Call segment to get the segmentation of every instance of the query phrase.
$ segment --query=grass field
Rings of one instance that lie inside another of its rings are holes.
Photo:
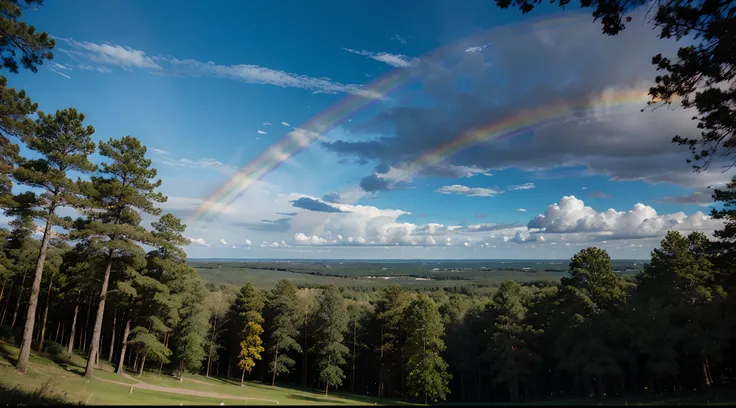
[[[185,375],[183,382],[173,377],[148,372],[139,377],[133,373],[128,373],[132,378],[125,378],[114,373],[111,366],[103,361],[101,369],[96,371],[96,379],[87,379],[83,377],[85,359],[77,355],[73,356],[71,363],[58,363],[32,352],[28,372],[22,376],[17,374],[12,363],[18,352],[18,347],[0,341],[0,402],[11,404],[25,404],[52,403],[61,401],[93,405],[221,405],[309,405],[394,405],[399,402],[335,393],[325,397],[323,391],[275,387],[249,382],[242,388],[238,382],[216,378],[208,378],[197,375]],[[207,394],[211,396],[182,395],[183,392]],[[159,387],[160,390],[142,389],[141,386]],[[216,398],[211,394],[219,394]]]
[[[261,405],[413,405],[408,403],[334,392],[325,397],[322,391],[297,388],[276,387],[250,382],[242,388],[238,381],[219,378],[208,378],[198,375],[185,375],[183,382],[170,376],[147,372],[140,377],[130,371],[126,377],[115,374],[108,362],[102,361],[94,380],[82,377],[85,361],[80,355],[74,355],[69,363],[58,363],[32,352],[28,372],[23,375],[17,374],[12,364],[13,358],[17,356],[18,348],[5,342],[0,342],[0,403],[10,405],[45,405],[65,403],[88,405]],[[642,406],[665,405],[705,405],[736,406],[736,395],[720,393],[708,399],[698,393],[671,398],[654,395],[627,399],[622,398],[600,399],[581,398],[566,400],[531,403],[517,405],[617,405]],[[509,404],[458,404],[453,405],[481,406]],[[208,394],[204,396],[191,395],[196,393]],[[145,389],[140,387],[149,387],[157,389]]]
[[[391,285],[398,284],[409,289],[413,288],[458,287],[474,284],[492,284],[512,279],[518,282],[527,282],[543,280],[559,280],[564,274],[557,272],[531,272],[489,271],[480,276],[469,276],[465,279],[459,280],[423,280],[407,276],[391,276],[391,279],[369,278],[362,276],[350,276],[346,270],[346,276],[327,276],[310,273],[246,268],[223,262],[218,268],[200,268],[194,262],[192,265],[204,281],[220,284],[229,284],[240,286],[248,281],[260,288],[273,288],[280,279],[287,279],[298,285],[320,285],[333,284],[339,287],[362,288],[381,288]]]

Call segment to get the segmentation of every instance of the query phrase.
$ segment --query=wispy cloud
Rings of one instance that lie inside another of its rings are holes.
[[[268,133],[262,130],[258,130],[257,133],[261,135],[265,135]]]
[[[124,68],[140,68],[161,69],[161,66],[154,61],[154,59],[146,55],[145,52],[125,46],[115,45],[107,43],[103,44],[99,44],[83,41],[77,41],[70,38],[59,38],[76,49],[86,51],[86,57],[95,62],[118,66]]]
[[[67,75],[52,68],[50,68],[48,69],[59,75],[68,79],[71,79],[71,77]]]
[[[536,188],[535,184],[530,182],[524,184],[518,185],[514,185],[507,187],[507,191],[527,190]]]
[[[519,209],[515,209],[514,211],[519,212],[527,212],[527,209],[523,208],[517,208]]]
[[[284,126],[290,127],[291,125],[289,123],[281,121],[283,122],[280,123]]]
[[[54,67],[59,68],[57,69],[68,70],[74,70],[70,67],[59,63],[54,62]]]
[[[418,59],[399,54],[392,54],[383,52],[377,53],[362,50],[360,51],[347,48],[343,48],[345,51],[370,58],[377,61],[396,67],[402,68],[410,66],[418,62]]]
[[[273,124],[269,122],[265,122],[264,121],[263,126],[270,126]]]
[[[226,79],[255,84],[268,84],[274,86],[296,88],[322,93],[349,93],[375,99],[386,99],[383,95],[362,89],[360,85],[339,83],[328,78],[307,76],[250,64],[222,65],[210,61],[204,62],[192,59],[179,59],[174,57],[159,55],[148,55],[143,51],[124,46],[107,43],[99,44],[67,38],[57,38],[69,45],[71,49],[58,48],[59,50],[78,62],[77,68],[90,71],[111,72],[107,66],[119,67],[127,70],[138,69],[148,70],[154,74],[171,76],[210,77]]]
[[[395,41],[396,41],[402,44],[406,44],[407,42],[407,41],[397,34],[390,38],[390,40]]]
[[[210,168],[224,171],[226,173],[233,171],[233,168],[213,158],[200,158],[196,159],[182,158],[175,158],[167,151],[161,149],[151,148],[146,149],[154,155],[153,159],[158,162],[174,167],[187,168]]]
[[[482,51],[490,45],[488,44],[481,46],[473,46],[466,49],[465,52],[473,53],[477,53]]]
[[[472,188],[467,186],[461,185],[452,185],[448,186],[443,186],[435,191],[444,194],[454,194],[470,196],[481,197],[490,197],[503,193],[497,189],[491,188]]]
[[[590,198],[608,198],[611,196],[610,195],[604,192],[600,191],[593,191],[588,194],[589,199]]]

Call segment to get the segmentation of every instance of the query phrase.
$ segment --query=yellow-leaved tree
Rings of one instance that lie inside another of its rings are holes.
[[[244,333],[244,339],[240,344],[241,348],[238,365],[242,369],[241,382],[242,387],[244,384],[244,378],[246,371],[249,375],[255,365],[255,360],[261,360],[261,353],[265,350],[262,346],[262,341],[261,336],[264,331],[260,324],[254,321],[248,321],[245,326],[243,333]]]

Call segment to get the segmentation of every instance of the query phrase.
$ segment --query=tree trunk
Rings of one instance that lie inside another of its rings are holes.
[[[241,377],[241,387],[244,386],[244,380],[245,370],[242,370]]]
[[[39,352],[43,352],[44,346],[44,339],[46,327],[49,308],[51,298],[50,297],[53,281],[54,273],[50,277],[49,288],[48,286],[46,302],[43,315],[41,328],[39,338]]]
[[[31,289],[26,318],[20,350],[19,357],[16,366],[16,370],[20,373],[25,373],[28,365],[35,322],[35,316],[39,295],[41,282],[46,254],[49,243],[51,224],[50,217],[54,210],[49,210],[46,225],[43,233],[39,255],[37,260],[35,273]]]
[[[65,326],[62,324],[61,330],[60,343],[62,346],[63,347],[64,338],[65,332]]]
[[[5,279],[3,282],[2,289],[0,289],[0,301],[2,301],[2,300],[4,293],[6,285],[9,279]]]
[[[305,314],[304,331],[304,337],[303,360],[303,378],[302,382],[303,387],[307,387],[308,373],[308,368],[307,370],[308,362],[308,358],[307,354],[308,346],[308,314]]]
[[[275,349],[275,353],[273,369],[272,384],[270,385],[275,386],[275,382],[277,370],[277,361],[278,357],[279,343],[277,342]]]
[[[107,263],[100,293],[100,298],[95,323],[93,330],[93,335],[91,343],[90,351],[85,372],[85,377],[92,377],[94,374],[94,365],[93,358],[98,351],[104,314],[105,304],[111,269],[112,263],[113,250],[109,249]]]
[[[355,392],[355,370],[356,364],[355,366],[356,350],[356,324],[355,319],[353,323],[354,328],[353,339],[353,347],[352,360],[351,375],[351,379],[350,388],[351,392]]]
[[[77,302],[74,309],[73,318],[72,324],[70,332],[70,337],[67,349],[69,354],[73,353],[73,348],[74,344],[76,327],[78,313],[79,307],[79,303]]]
[[[12,290],[14,285],[14,281],[11,280],[11,284],[9,290],[8,289],[9,294],[8,297],[5,302],[3,309],[2,319],[0,319],[0,325],[3,325],[5,320],[6,314],[7,311],[10,305],[10,302],[12,294]]]
[[[116,322],[117,314],[115,310],[114,314],[114,318],[112,328],[111,342],[110,344],[109,355],[108,359],[111,364],[113,360],[114,347],[115,343],[116,326]]]
[[[325,387],[325,396],[328,396],[328,390],[329,384],[330,383],[326,382]]]
[[[121,342],[121,353],[118,362],[116,373],[122,375],[124,371],[124,367],[125,355],[127,347],[127,341],[130,331],[131,320],[132,319],[128,318],[125,325]]]
[[[146,358],[146,354],[144,353],[142,356],[140,366],[140,370],[138,374],[138,377],[141,377],[143,372]]]
[[[206,370],[206,377],[210,378],[209,377],[211,363],[211,359],[214,347],[213,342],[214,341],[211,341],[208,353],[207,363]]]
[[[385,372],[384,355],[383,332],[383,328],[381,325],[380,334],[380,363],[379,374],[378,397],[384,396],[384,390]]]
[[[60,330],[61,325],[61,321],[60,319],[57,323],[57,328],[55,333],[54,342],[58,343],[59,332]]]
[[[89,323],[91,316],[91,312],[92,296],[90,296],[87,303],[88,308],[87,310],[86,319],[87,319],[84,327],[81,332],[80,337],[82,341],[81,346],[82,351],[87,351],[87,339],[89,332]]]
[[[24,285],[25,280],[27,275],[24,271],[22,278],[22,280],[18,299],[17,299],[15,308],[11,325],[12,328],[15,328],[16,323],[20,305],[23,297]]]
[[[164,344],[163,342],[164,347],[168,347],[169,337],[170,337],[168,331],[166,334],[165,332],[164,342]],[[162,370],[163,364],[163,360],[160,364],[158,371],[159,376],[160,375]]]
[[[132,366],[133,371],[137,371],[138,367],[140,353],[138,352],[136,352],[133,361],[133,368]]]
[[[707,397],[712,394],[712,382],[709,374],[708,365],[708,360],[707,358],[703,353],[702,358],[703,381],[704,387],[704,391]]]

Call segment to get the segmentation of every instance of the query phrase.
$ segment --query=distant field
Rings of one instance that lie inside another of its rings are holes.
[[[568,262],[559,260],[541,261],[533,260],[451,261],[419,261],[407,262],[387,261],[383,262],[371,261],[276,261],[198,260],[188,261],[199,273],[202,279],[211,283],[241,285],[248,280],[258,287],[268,288],[273,287],[279,279],[288,279],[299,285],[317,285],[334,284],[341,287],[372,287],[379,288],[395,284],[415,288],[458,287],[475,284],[489,285],[506,280],[525,282],[545,280],[558,280],[567,274]],[[614,269],[625,275],[632,275],[639,271],[643,265],[642,261],[619,260],[614,262]]]

